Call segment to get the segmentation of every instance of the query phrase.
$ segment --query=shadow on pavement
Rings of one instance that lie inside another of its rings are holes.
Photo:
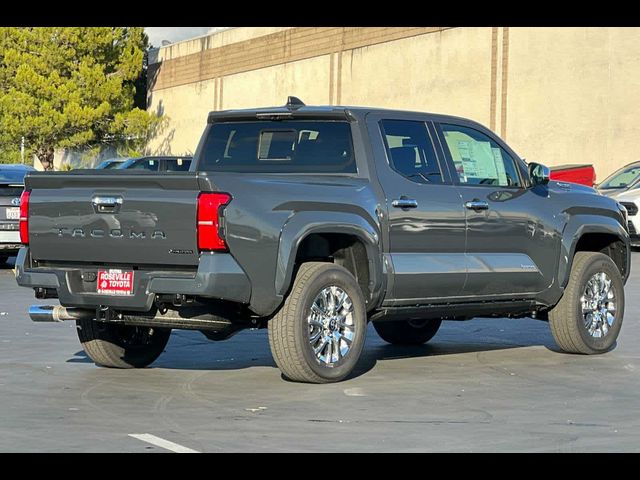
[[[475,320],[475,326],[467,322],[447,322],[429,344],[418,346],[398,346],[386,344],[378,337],[373,328],[369,328],[367,342],[359,362],[350,378],[355,378],[365,374],[374,368],[378,361],[425,357],[431,357],[523,348],[535,346],[542,346],[553,351],[558,351],[546,323],[530,320],[521,321],[507,320]],[[208,341],[200,332],[188,331],[174,331],[165,351],[149,368],[177,370],[238,370],[255,367],[277,367],[270,353],[266,330],[242,332],[227,341],[219,342]],[[82,350],[66,361],[73,363],[92,363]]]

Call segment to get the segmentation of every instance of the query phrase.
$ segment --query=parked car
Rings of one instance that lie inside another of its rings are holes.
[[[636,161],[622,167],[609,176],[597,186],[598,191],[604,195],[613,195],[625,190],[636,188],[640,185],[640,161]]]
[[[157,172],[188,171],[191,163],[192,157],[188,156],[151,156],[147,157],[131,158],[116,167],[118,169],[145,170]]]
[[[19,227],[20,211],[20,197],[24,188],[24,177],[28,171],[34,171],[34,168],[26,165],[18,164],[0,164],[0,264],[5,263],[8,257],[16,254],[21,246],[20,241]]]
[[[107,159],[98,164],[95,168],[96,169],[115,169],[119,168],[122,164],[123,163],[130,159],[128,158],[110,158],[112,159]]]
[[[24,195],[23,243],[16,265],[17,283],[35,290],[36,298],[58,298],[61,305],[35,305],[29,309],[33,321],[76,320],[79,338],[87,355],[99,365],[120,368],[145,367],[162,354],[172,328],[198,330],[211,340],[222,340],[245,328],[267,328],[272,355],[288,380],[319,383],[342,380],[352,372],[364,346],[368,320],[385,341],[403,346],[429,342],[444,320],[466,320],[476,317],[533,317],[549,321],[557,345],[567,353],[597,354],[613,348],[623,320],[630,255],[625,209],[617,202],[581,185],[550,182],[547,166],[526,163],[494,133],[474,121],[452,116],[359,107],[310,107],[291,97],[285,107],[212,112],[195,156],[193,172],[149,177],[124,172],[97,174],[78,172],[27,175]]]
[[[596,176],[594,167],[590,164],[570,164],[568,165],[563,165],[555,166],[550,168],[550,179],[557,181],[581,184],[592,188],[596,182]]]
[[[630,236],[631,245],[634,247],[640,247],[640,217],[638,213],[640,205],[640,176],[640,162],[633,162],[623,167],[612,174],[597,186],[599,192],[604,195],[614,199],[619,202],[626,208],[628,217],[628,228]]]

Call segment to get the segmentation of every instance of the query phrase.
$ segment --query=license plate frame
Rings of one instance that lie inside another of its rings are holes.
[[[20,218],[20,208],[18,207],[7,207],[5,211],[5,216],[7,220],[19,220]]]
[[[134,295],[134,270],[110,269],[104,269],[97,272],[96,292],[101,295],[118,296],[130,296]]]

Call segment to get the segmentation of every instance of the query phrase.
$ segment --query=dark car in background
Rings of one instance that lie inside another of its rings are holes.
[[[126,161],[130,159],[125,157],[126,158],[113,158],[107,159],[99,163],[95,168],[96,169],[117,169]]]
[[[20,211],[20,197],[24,188],[24,177],[27,172],[36,170],[32,167],[20,164],[16,165],[10,165],[0,164],[0,264],[4,264],[9,256],[15,255],[21,246],[20,241],[19,227]]]
[[[102,169],[119,170],[123,169],[142,170],[157,172],[161,172],[188,171],[190,166],[192,157],[188,156],[147,156],[132,158],[128,157],[107,159],[102,162],[95,167],[97,169]]]
[[[192,157],[188,156],[150,156],[146,157],[132,158],[118,165],[117,169],[145,170],[157,172],[171,172],[188,171],[191,163]]]

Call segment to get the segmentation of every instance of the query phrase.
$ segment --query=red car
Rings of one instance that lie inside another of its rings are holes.
[[[572,183],[576,183],[592,187],[596,182],[596,174],[593,165],[589,164],[571,164],[569,165],[563,165],[552,167],[550,167],[550,179],[552,180]]]

